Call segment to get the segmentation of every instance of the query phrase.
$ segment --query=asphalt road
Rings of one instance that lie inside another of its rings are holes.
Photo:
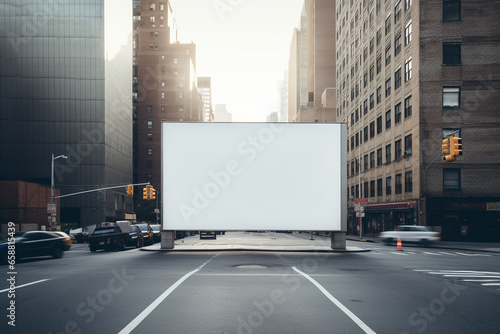
[[[0,303],[3,315],[0,319],[0,333],[221,333],[498,333],[500,301],[500,254],[415,247],[405,248],[404,252],[396,251],[395,247],[378,244],[365,244],[372,252],[351,253],[255,252],[250,251],[206,252],[148,252],[132,249],[120,252],[89,253],[87,245],[77,244],[60,259],[43,258],[22,260],[16,266],[16,297],[9,297],[8,266],[1,266]],[[276,235],[249,234],[236,236],[251,242],[276,237]],[[15,300],[15,327],[8,324],[9,302]],[[305,236],[286,235],[286,240]],[[359,242],[348,242],[348,246],[359,246]]]

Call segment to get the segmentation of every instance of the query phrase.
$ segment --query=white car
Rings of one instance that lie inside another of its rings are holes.
[[[401,225],[394,231],[387,231],[380,233],[379,237],[381,238],[383,243],[389,244],[397,242],[400,237],[402,243],[407,242],[418,243],[424,245],[428,245],[433,242],[440,240],[440,234],[432,230],[425,226],[409,225]]]

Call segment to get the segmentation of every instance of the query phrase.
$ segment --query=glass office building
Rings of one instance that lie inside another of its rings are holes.
[[[50,185],[52,155],[67,155],[67,159],[55,160],[55,183],[62,195],[85,190],[132,183],[132,1],[114,0],[56,0],[49,2],[41,0],[0,0],[0,180],[22,180]],[[133,210],[131,200],[127,198],[124,188],[90,193],[61,199],[61,222],[84,226],[115,218]]]

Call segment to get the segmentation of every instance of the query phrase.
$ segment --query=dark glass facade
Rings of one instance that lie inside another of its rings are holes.
[[[132,183],[132,1],[114,0],[73,1],[11,0],[0,0],[0,180],[24,180],[46,184],[50,184],[51,172],[51,155],[65,155],[69,158],[55,160],[55,182],[62,195],[90,189]],[[86,226],[116,217],[122,212],[132,211],[132,202],[125,196],[125,188],[98,192],[61,199],[61,221]]]

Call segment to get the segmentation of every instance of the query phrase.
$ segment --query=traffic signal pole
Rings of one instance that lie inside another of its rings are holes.
[[[73,196],[94,192],[106,190],[115,189],[126,187],[130,185],[134,186],[149,185],[150,185],[149,181],[148,183],[128,184],[121,185],[117,186],[100,188],[96,189],[89,190],[78,192],[72,193],[54,197],[55,199]]]

